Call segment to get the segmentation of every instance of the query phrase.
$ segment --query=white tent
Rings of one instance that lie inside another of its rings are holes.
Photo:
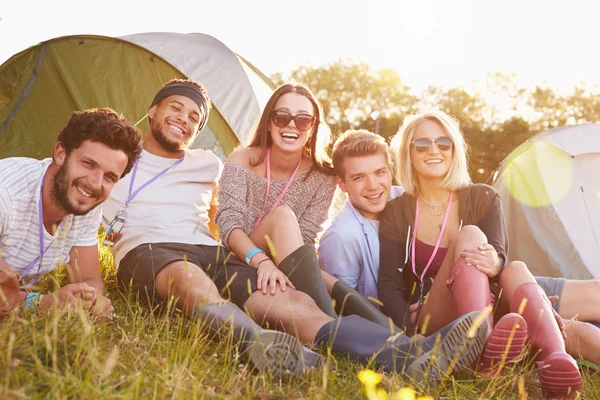
[[[600,124],[584,124],[557,128],[539,133],[520,146],[503,161],[494,176],[493,186],[500,192],[509,232],[509,260],[524,260],[534,275],[551,276],[561,276],[573,279],[600,279]]]
[[[253,127],[274,88],[272,82],[246,60],[236,54],[215,38],[205,34],[143,33],[117,38],[86,35],[69,36],[52,39],[33,46],[15,55],[0,66],[0,158],[14,156],[46,157],[51,154],[57,132],[62,128],[73,111],[96,107],[110,107],[122,113],[133,123],[140,121],[140,127],[144,133],[148,127],[144,118],[154,94],[168,80],[174,78],[192,78],[205,85],[213,104],[208,124],[193,146],[211,149],[222,158],[240,144],[248,144]]]

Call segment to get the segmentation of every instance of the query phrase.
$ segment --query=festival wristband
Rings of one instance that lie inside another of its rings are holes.
[[[253,256],[259,253],[264,253],[264,251],[259,248],[256,247],[252,249],[247,253],[245,260],[248,265],[250,265],[250,261]]]
[[[38,292],[29,292],[26,297],[25,304],[26,308],[30,309],[36,307],[38,303],[39,297],[40,296]]]

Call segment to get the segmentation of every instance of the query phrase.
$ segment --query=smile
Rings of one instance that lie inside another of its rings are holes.
[[[283,139],[292,140],[294,141],[298,139],[299,137],[300,136],[296,133],[290,132],[282,132],[281,135]]]
[[[429,160],[426,160],[425,163],[428,164],[439,164],[443,162],[443,160],[439,159],[433,159]]]
[[[179,135],[183,136],[184,134],[184,130],[180,127],[176,125],[171,123],[167,123],[167,124],[172,131]]]
[[[382,192],[375,195],[369,196],[364,196],[366,199],[372,202],[376,202],[380,200],[383,194],[383,192]]]
[[[87,198],[89,198],[93,197],[92,194],[84,190],[81,186],[77,185],[76,188],[81,195]]]

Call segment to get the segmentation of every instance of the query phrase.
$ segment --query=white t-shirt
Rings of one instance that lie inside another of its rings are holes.
[[[27,158],[8,158],[0,161],[0,257],[20,275],[40,254],[39,242],[39,224],[38,205],[42,180],[48,167],[51,163],[52,159],[38,160]],[[69,253],[73,246],[92,246],[97,245],[97,233],[101,221],[102,205],[93,209],[87,214],[83,216],[66,215],[62,228],[53,236],[43,228],[44,248],[52,243],[44,255],[39,273],[37,263],[26,273],[28,278],[45,274],[55,269],[58,265],[69,261]]]
[[[198,150],[186,150],[183,161],[166,172],[139,192],[129,204],[125,223],[120,238],[113,248],[117,267],[129,251],[142,244],[163,242],[211,245],[217,245],[208,228],[208,213],[218,181],[223,169],[223,165],[219,158],[210,151]],[[159,157],[144,150],[139,161],[132,190],[133,193],[141,186],[166,168],[174,164],[176,159]],[[115,185],[109,198],[104,202],[103,224],[106,228],[126,202],[133,171]]]

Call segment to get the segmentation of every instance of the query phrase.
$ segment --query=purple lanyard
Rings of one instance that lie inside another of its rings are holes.
[[[44,235],[43,212],[42,200],[43,196],[43,188],[44,186],[45,174],[42,178],[41,188],[40,189],[40,197],[38,202],[39,234],[39,256],[34,259],[25,269],[19,278],[19,281],[21,281],[33,266],[38,262],[38,266],[36,274],[39,274],[41,267],[44,255],[52,244],[54,241],[54,237],[50,242],[44,249]],[[36,283],[39,277],[36,277],[35,279],[27,284],[19,287],[23,289]],[[57,231],[56,234],[63,228],[66,220],[66,216],[61,222]]]
[[[452,194],[451,192],[449,199],[442,226],[436,244],[429,260],[421,276],[419,277],[416,272],[415,255],[415,250],[417,230],[419,219],[419,213],[420,209],[419,204],[419,200],[417,197],[416,204],[416,212],[414,224],[412,246],[411,252],[412,262],[412,267],[413,273],[420,279],[421,293],[422,298],[424,283],[423,284],[425,275],[431,264],[439,248],[446,226],[448,220],[451,207],[452,203]]]
[[[271,149],[268,149],[266,159],[267,157],[267,185],[265,199],[261,213],[256,223],[255,224],[255,228],[259,225],[263,218],[264,213],[266,206],[269,194],[270,184],[270,153]],[[282,192],[272,207],[269,213],[273,211],[277,207],[281,201],[283,197],[289,188],[293,180],[299,169],[302,159],[301,157],[300,160],[296,168],[287,183]]]
[[[140,191],[152,183],[169,170],[183,161],[184,156],[180,157],[175,163],[168,167],[164,169],[155,176],[143,184],[137,189],[132,193],[133,185],[135,180],[138,164],[140,158],[137,158],[132,171],[132,176],[130,181],[128,197],[123,208],[123,210],[127,208],[129,204],[137,195]]]

